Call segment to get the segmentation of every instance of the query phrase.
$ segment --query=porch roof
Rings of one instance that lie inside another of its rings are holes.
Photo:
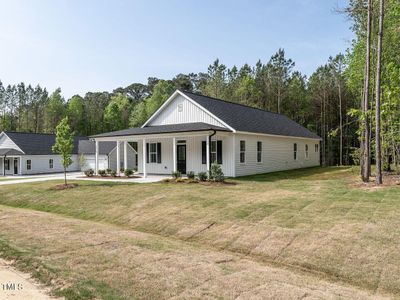
[[[4,148],[0,149],[0,156],[17,155],[23,155],[24,153],[18,150],[11,148]]]
[[[198,122],[194,123],[187,123],[166,125],[152,126],[148,126],[141,128],[140,127],[127,129],[95,135],[91,136],[91,138],[114,137],[126,136],[143,135],[147,135],[167,133],[193,132],[200,131],[216,130],[217,131],[225,131],[230,132],[230,130],[226,128],[221,127],[205,123]]]

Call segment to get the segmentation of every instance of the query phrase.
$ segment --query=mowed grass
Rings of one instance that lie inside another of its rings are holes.
[[[373,293],[400,296],[400,187],[364,188],[354,184],[358,179],[357,170],[350,168],[314,168],[254,176],[230,180],[236,185],[210,186],[195,184],[127,184],[95,182],[79,182],[80,186],[75,189],[60,191],[49,190],[55,182],[29,183],[0,187],[0,205],[47,212],[84,220],[98,222],[125,230],[160,236],[161,241],[148,243],[141,241],[138,246],[160,252],[170,251],[165,245],[172,241],[176,252],[184,245],[246,258],[252,262],[306,273],[320,279],[348,284]],[[16,246],[24,248],[24,241],[29,240],[29,235],[21,235]],[[27,243],[27,247],[33,249],[41,248],[33,242]],[[5,241],[12,243],[12,235],[5,236]],[[161,297],[176,295],[172,293],[165,295],[152,295]],[[28,218],[19,225],[30,223]]]

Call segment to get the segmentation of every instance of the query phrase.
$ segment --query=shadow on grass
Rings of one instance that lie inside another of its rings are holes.
[[[323,180],[336,179],[347,176],[342,172],[347,171],[347,175],[351,174],[352,168],[351,166],[345,166],[341,167],[315,167],[299,169],[291,170],[260,174],[246,176],[240,177],[235,178],[235,180],[240,181],[273,182],[285,179],[318,180]]]

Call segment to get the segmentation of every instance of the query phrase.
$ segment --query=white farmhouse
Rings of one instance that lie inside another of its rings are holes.
[[[151,174],[169,174],[178,170],[184,174],[190,171],[197,173],[209,170],[212,162],[220,164],[225,175],[232,177],[315,166],[320,165],[320,137],[287,117],[283,115],[184,91],[177,90],[145,123],[142,127],[123,130],[96,135],[91,137],[95,142],[95,161],[94,166],[97,173],[100,167],[101,144],[105,142],[116,142],[117,149],[123,149],[123,155],[117,155],[117,165],[121,165],[120,160],[129,161],[128,142],[137,143],[138,160],[137,158],[138,171],[144,175]]]

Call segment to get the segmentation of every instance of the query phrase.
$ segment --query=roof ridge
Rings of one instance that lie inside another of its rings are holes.
[[[2,131],[5,133],[10,133],[25,134],[30,134],[45,135],[55,135],[55,133],[42,133],[28,132],[12,131]]]
[[[204,97],[217,101],[228,103],[228,104],[232,104],[248,108],[270,113],[279,115],[288,118],[286,115],[279,113],[267,110],[262,109],[260,108],[254,107],[240,103],[230,101],[222,99],[204,95],[199,93],[192,92],[184,90],[182,90],[183,93],[187,93],[195,95]]]

